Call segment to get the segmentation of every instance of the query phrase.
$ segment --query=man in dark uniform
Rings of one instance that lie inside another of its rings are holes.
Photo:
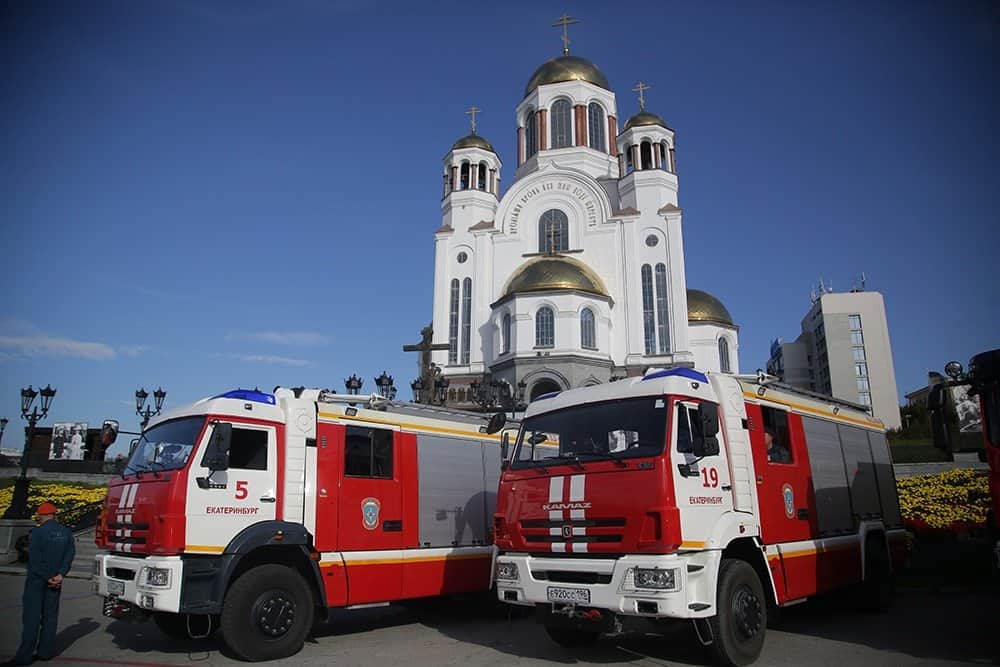
[[[775,463],[792,463],[791,452],[782,444],[778,440],[773,430],[767,429],[765,432],[765,444],[767,449],[768,461]]]
[[[23,624],[21,644],[12,663],[16,665],[29,665],[35,660],[48,660],[53,658],[62,581],[68,572],[75,556],[75,546],[72,531],[55,520],[57,509],[54,504],[46,502],[39,506],[37,512],[40,525],[31,531],[29,545],[29,557],[23,599]]]

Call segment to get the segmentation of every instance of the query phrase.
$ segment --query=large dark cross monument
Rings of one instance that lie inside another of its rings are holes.
[[[422,341],[417,344],[403,346],[403,352],[420,352],[420,375],[421,387],[415,401],[419,403],[432,404],[435,392],[435,384],[441,369],[431,362],[431,351],[450,349],[450,345],[446,343],[432,344],[433,332],[432,324],[421,329]]]

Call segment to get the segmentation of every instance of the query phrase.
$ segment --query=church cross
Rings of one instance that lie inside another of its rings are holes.
[[[476,134],[476,114],[482,111],[476,106],[474,105],[469,108],[470,109],[464,113],[471,116],[471,128],[472,134]]]
[[[548,245],[550,254],[556,254],[556,224],[553,222],[549,222],[549,241]]]
[[[563,49],[564,56],[569,54],[569,47],[570,41],[568,35],[568,26],[570,25],[579,23],[580,21],[571,17],[564,13],[557,21],[558,22],[552,24],[552,27],[562,27],[563,35],[562,33]]]
[[[652,88],[643,82],[639,81],[636,87],[635,86],[632,90],[639,93],[640,110],[644,112],[644,91]]]

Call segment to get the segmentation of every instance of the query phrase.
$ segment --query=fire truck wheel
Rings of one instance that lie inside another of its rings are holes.
[[[292,656],[301,649],[313,622],[314,610],[311,592],[307,584],[297,572],[284,566],[267,563],[247,571],[234,582],[226,595],[221,616],[221,627],[224,641],[231,651],[240,658],[249,661],[273,660]]]
[[[767,605],[762,586],[753,568],[744,561],[733,559],[723,559],[720,570],[717,594],[717,614],[709,619],[713,640],[713,649],[721,664],[732,666],[744,666],[752,663],[759,657],[764,641],[767,622]]]
[[[184,614],[165,613],[159,612],[153,615],[154,622],[160,631],[172,639],[189,639],[188,624],[188,617]],[[219,616],[192,615],[190,622],[190,628],[196,635],[213,634],[219,629]]]
[[[561,646],[568,648],[587,646],[595,643],[600,634],[599,632],[570,628],[566,628],[550,626],[545,626],[545,629],[551,639]]]
[[[863,611],[874,613],[885,611],[889,608],[893,591],[893,582],[889,557],[884,541],[878,537],[872,537],[866,541],[865,578],[858,588],[858,599],[859,605]]]

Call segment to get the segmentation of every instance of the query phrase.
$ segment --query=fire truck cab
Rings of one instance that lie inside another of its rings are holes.
[[[121,477],[111,481],[97,536],[98,546],[111,551],[94,559],[95,592],[104,598],[105,615],[151,617],[171,637],[204,636],[218,629],[234,654],[250,661],[289,657],[300,649],[316,613],[332,608],[379,605],[402,599],[490,589],[495,550],[489,536],[500,465],[498,432],[505,419],[424,406],[392,402],[378,396],[337,395],[318,390],[278,388],[273,394],[237,389],[163,414],[142,434]]]
[[[602,633],[617,633],[629,619],[692,619],[700,636],[726,664],[748,664],[757,658],[763,644],[768,612],[835,588],[858,584],[865,604],[874,608],[886,605],[893,570],[904,555],[905,541],[884,427],[858,406],[777,385],[765,376],[746,378],[676,367],[608,384],[545,395],[530,405],[501,477],[494,529],[499,550],[496,573],[498,598],[508,603],[534,606],[552,639],[565,646],[592,642]]]

